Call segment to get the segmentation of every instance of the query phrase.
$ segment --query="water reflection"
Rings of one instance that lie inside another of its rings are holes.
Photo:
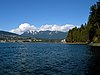
[[[89,60],[90,62],[88,64],[88,71],[87,75],[100,75],[100,47],[91,47],[90,52],[91,50],[91,59]]]

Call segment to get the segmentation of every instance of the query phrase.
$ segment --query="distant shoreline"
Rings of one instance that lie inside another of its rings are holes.
[[[94,43],[90,42],[92,43],[84,42],[52,42],[53,43],[58,43],[71,44],[82,44],[92,46],[96,47],[96,46],[100,47],[100,43]],[[11,43],[20,42],[18,43],[22,42],[24,43],[27,42],[33,42],[31,43],[40,42],[44,42],[46,41],[0,41],[0,43],[13,42]],[[49,42],[45,42],[47,43],[51,43]]]
[[[99,46],[100,48],[100,43],[94,43],[82,42],[67,42],[64,44],[85,44],[91,46]]]
[[[67,42],[64,44],[89,44],[86,42]]]

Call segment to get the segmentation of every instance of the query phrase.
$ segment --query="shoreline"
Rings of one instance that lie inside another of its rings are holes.
[[[98,46],[96,47],[100,47],[100,43],[96,43],[90,42],[92,43],[84,42],[51,42],[52,43],[57,43],[70,44],[82,44],[95,47]],[[34,43],[37,42],[41,42],[39,41],[33,41],[35,42],[31,41],[0,41],[0,43],[4,43],[8,42],[17,43],[15,42],[21,43],[30,42]],[[50,43],[50,42],[46,42],[46,43]]]
[[[67,42],[64,44],[89,44],[86,42]]]
[[[88,45],[90,46],[97,47],[95,46],[100,47],[100,43],[90,43]]]
[[[93,43],[81,42],[72,42],[74,43],[70,42],[66,42],[65,44],[86,44],[87,45],[96,47],[96,46],[100,47],[100,43]]]

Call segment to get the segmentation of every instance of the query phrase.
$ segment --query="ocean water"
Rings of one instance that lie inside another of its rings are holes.
[[[97,52],[90,47],[86,45],[74,44],[70,44],[52,43],[0,43],[0,75],[99,75],[99,69],[100,71],[99,65],[100,67],[99,62],[100,61],[99,58],[100,57],[99,53],[100,51],[98,50],[99,52]]]

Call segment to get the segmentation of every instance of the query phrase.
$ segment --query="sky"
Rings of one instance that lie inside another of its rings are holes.
[[[93,5],[97,1],[99,0],[0,0],[0,30],[2,30],[14,32],[20,34],[27,30],[54,30],[67,31],[72,28],[76,26],[80,26],[80,25],[85,23],[87,22],[90,10],[89,10],[91,5]]]

